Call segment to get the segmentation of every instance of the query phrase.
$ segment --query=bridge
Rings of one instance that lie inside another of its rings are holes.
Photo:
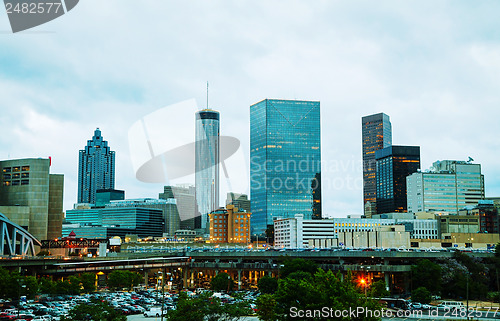
[[[9,220],[6,216],[0,213],[0,255],[5,256],[17,256],[15,255],[25,256],[29,255],[33,256],[36,254],[34,245],[41,246],[41,243],[32,235],[23,228]]]

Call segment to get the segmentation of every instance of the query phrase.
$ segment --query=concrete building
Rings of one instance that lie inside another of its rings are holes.
[[[481,229],[480,224],[480,220],[478,215],[442,215],[438,217],[440,224],[441,234],[452,233],[480,233]]]
[[[64,176],[59,174],[50,174],[51,159],[31,158],[28,159],[20,159],[0,161],[0,169],[1,173],[0,182],[0,210],[8,219],[24,228],[36,238],[42,240],[60,237],[63,218],[63,200]]]
[[[437,250],[442,248],[447,249],[475,249],[490,250],[494,249],[496,244],[500,242],[500,238],[498,234],[480,233],[443,233],[441,239],[411,239],[411,248],[428,249],[432,249]]]
[[[242,211],[232,205],[228,205],[225,209],[219,209],[209,214],[210,222],[210,243],[250,243],[250,223],[251,213]]]
[[[342,235],[348,237],[354,235],[365,235],[364,232],[372,232],[388,226],[397,226],[397,232],[402,228],[408,235],[408,239],[412,237],[427,237],[432,239],[436,239],[440,237],[439,230],[439,224],[435,219],[423,220],[410,219],[406,218],[393,219],[387,218],[375,219],[337,218],[318,220],[304,220],[303,215],[298,214],[293,218],[278,218],[274,220],[275,243],[275,247],[286,248],[306,248],[311,244],[318,244],[318,242],[327,242],[324,244],[338,244],[341,246],[342,241],[335,241]],[[389,244],[389,241],[377,241],[377,244]],[[380,234],[388,236],[391,234]],[[367,238],[371,234],[366,234]]]
[[[87,203],[96,204],[96,191],[104,189],[114,189],[115,185],[115,152],[110,149],[108,142],[104,140],[98,127],[97,128],[92,139],[87,141],[87,144],[84,149],[79,151],[78,189],[78,203]]]
[[[253,235],[263,237],[267,229],[272,226],[274,217],[292,217],[296,214],[303,214],[306,219],[321,219],[321,136],[320,101],[306,101],[266,99],[250,106],[250,171],[251,181],[252,223]]]
[[[200,214],[195,221],[195,227],[207,231],[209,224],[209,213],[219,208],[219,179],[220,145],[220,117],[219,112],[209,109],[204,109],[196,113],[196,118],[195,133],[196,137],[195,150],[195,176],[196,198],[197,208]]]
[[[462,161],[456,161],[447,160],[435,162],[430,170],[426,172],[417,172],[407,177],[407,189],[408,211],[413,213],[423,211],[443,211],[458,215],[458,211],[466,206],[476,206],[480,200],[485,198],[484,181],[484,177],[481,173],[481,165]]]
[[[248,196],[249,195],[230,192],[227,195],[226,202],[226,206],[229,205],[233,205],[237,208],[239,208],[247,212],[251,212],[251,203],[249,199],[248,200]]]
[[[376,166],[375,151],[381,149],[392,146],[392,128],[389,116],[383,113],[376,114],[362,117],[362,150],[363,172],[363,199],[366,218],[370,218],[371,213],[376,213]]]
[[[340,232],[338,235],[338,243],[340,247],[351,248],[381,248],[385,249],[392,248],[410,248],[410,233],[406,231],[404,226],[398,225],[392,225],[388,226],[380,226],[371,231]]]

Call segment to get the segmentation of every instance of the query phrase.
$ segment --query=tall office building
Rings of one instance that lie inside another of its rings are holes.
[[[408,201],[408,212],[414,213],[424,211],[444,211],[453,214],[458,214],[459,210],[467,206],[476,206],[480,200],[485,198],[484,177],[481,173],[481,165],[463,161],[445,160],[435,162],[430,170],[426,172],[420,172],[414,173],[407,178]]]
[[[57,238],[61,236],[63,216],[63,202],[64,176],[60,174],[50,174],[51,159],[39,159],[20,159],[0,161],[0,169],[1,173],[0,182],[0,212],[6,215],[10,220],[26,229],[39,240]]]
[[[378,214],[396,212],[407,212],[407,194],[406,177],[420,169],[420,147],[416,146],[392,146],[375,151],[376,167],[376,209]]]
[[[362,117],[362,149],[363,171],[363,188],[365,216],[370,217],[370,213],[375,212],[376,202],[376,166],[375,151],[381,149],[388,147],[392,145],[392,130],[389,116],[383,113],[376,114]]]
[[[194,221],[196,212],[195,195],[195,187],[190,185],[183,186],[164,186],[164,192],[159,194],[159,199],[175,201],[177,214],[179,218],[180,222],[180,229],[185,230],[193,230],[195,227]]]
[[[250,212],[251,210],[251,203],[249,199],[248,200],[248,195],[239,193],[229,192],[227,195],[226,202],[226,206],[228,205],[232,205],[239,209],[243,211]]]
[[[196,227],[197,228],[205,229],[208,233],[209,223],[209,218],[208,214],[219,208],[219,151],[220,129],[219,125],[220,117],[219,112],[209,109],[204,109],[196,113],[195,135],[196,139],[195,148],[195,177],[196,201],[200,217]]]
[[[266,99],[255,104],[250,107],[251,183],[252,235],[262,235],[268,227],[273,225],[273,217],[293,217],[297,214],[303,214],[306,219],[321,218],[321,184],[320,102],[314,101],[303,101]]]
[[[78,193],[78,203],[87,203],[96,204],[96,191],[104,189],[114,189],[115,183],[115,152],[110,150],[108,146],[108,142],[104,140],[98,127],[94,133],[92,140],[88,140],[84,150],[79,151]]]

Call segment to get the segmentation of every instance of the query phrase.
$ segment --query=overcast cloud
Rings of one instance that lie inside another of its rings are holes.
[[[0,158],[53,157],[52,172],[65,174],[65,210],[70,209],[77,195],[78,150],[83,148],[97,126],[116,154],[116,188],[126,190],[126,198],[157,197],[163,185],[136,181],[129,150],[128,130],[137,121],[163,107],[194,98],[199,106],[204,108],[206,80],[210,83],[210,107],[221,111],[221,134],[239,138],[245,158],[249,158],[249,105],[266,98],[317,100],[321,101],[324,215],[340,217],[362,213],[361,158],[361,116],[385,111],[391,118],[394,144],[421,146],[422,167],[426,169],[436,160],[450,159],[467,160],[468,155],[483,166],[487,196],[500,196],[500,145],[498,132],[500,127],[500,3],[496,1],[271,1],[182,1],[82,0],[72,11],[58,19],[25,32],[12,35],[5,11],[0,11]],[[164,123],[177,131],[187,130],[173,116]],[[247,173],[233,173],[233,179],[246,179]]]

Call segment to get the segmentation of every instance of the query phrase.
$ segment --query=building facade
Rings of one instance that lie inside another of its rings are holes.
[[[376,209],[378,214],[396,212],[407,212],[407,185],[406,177],[420,169],[420,147],[416,146],[391,146],[375,151],[376,167]]]
[[[209,214],[210,222],[210,243],[250,243],[250,223],[251,213],[243,211],[232,205],[228,205],[225,209],[219,209]]]
[[[115,185],[115,152],[110,149],[107,141],[104,140],[98,127],[97,128],[92,139],[87,141],[87,144],[84,149],[79,151],[78,191],[78,203],[87,203],[96,204],[96,191],[104,189],[114,189]]]
[[[39,240],[43,240],[60,237],[61,233],[63,217],[63,202],[64,176],[59,174],[50,174],[51,159],[20,159],[0,161],[0,169],[1,173],[0,182],[0,211],[4,214],[13,222],[24,228],[35,237]]]
[[[226,202],[226,206],[229,205],[233,205],[237,208],[244,210],[242,211],[250,212],[251,210],[251,203],[249,199],[248,200],[248,196],[249,195],[230,192],[227,195]]]
[[[375,151],[381,149],[388,147],[392,145],[392,128],[389,116],[383,113],[380,113],[362,117],[362,150],[363,172],[363,201],[365,212],[365,216],[369,218],[371,214],[376,212],[376,166]]]
[[[180,222],[180,229],[185,230],[193,230],[195,227],[195,216],[196,212],[195,191],[195,187],[191,185],[179,185],[177,186],[164,186],[164,192],[159,194],[159,199],[162,199],[171,201],[171,200],[175,201]]]
[[[413,213],[423,211],[441,211],[448,212],[452,214],[458,214],[459,210],[467,206],[476,206],[480,200],[485,198],[484,181],[484,177],[481,173],[481,165],[462,161],[454,161],[447,160],[435,162],[430,170],[426,172],[417,172],[407,177],[407,197],[408,211]]]
[[[125,235],[136,235],[140,237],[163,237],[164,223],[163,213],[162,209],[125,206],[116,206],[116,207],[73,210],[66,210],[66,222],[63,228],[63,236],[67,236],[72,230],[76,233],[78,237],[93,238],[105,238],[115,236],[125,237]]]
[[[195,136],[196,140],[195,147],[195,180],[197,209],[200,215],[195,224],[195,228],[207,229],[209,225],[209,213],[219,208],[219,169],[220,153],[219,149],[220,141],[220,116],[218,111],[206,109],[196,112]]]
[[[314,101],[303,101],[266,99],[255,104],[250,107],[250,124],[251,132],[250,141],[251,149],[250,153],[251,161],[250,167],[251,185],[252,219],[252,235],[263,235],[268,227],[273,226],[273,217],[293,217],[297,214],[303,214],[306,219],[321,219],[321,142],[320,119],[320,102]]]

